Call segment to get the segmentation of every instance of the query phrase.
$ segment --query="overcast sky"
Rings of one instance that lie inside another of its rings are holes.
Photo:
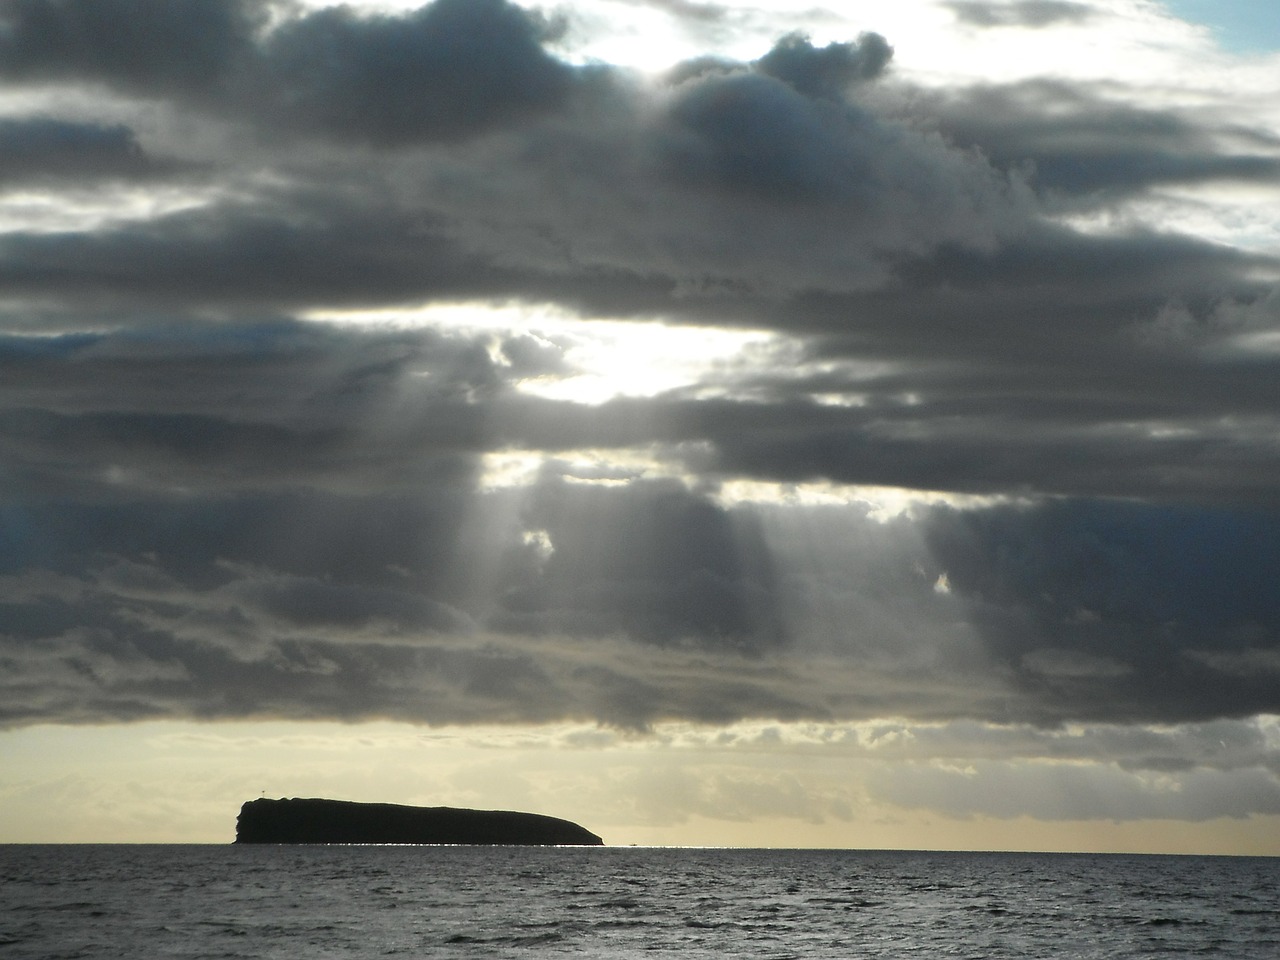
[[[1280,851],[1280,35],[1248,27],[1257,5],[1136,0],[918,0],[823,4],[597,0],[538,7],[488,0],[326,5],[245,0],[11,0],[0,4],[0,726],[0,839],[221,839],[238,803],[261,793],[529,808],[578,819],[611,842],[708,842]]]

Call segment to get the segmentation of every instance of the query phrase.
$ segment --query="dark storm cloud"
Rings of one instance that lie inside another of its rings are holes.
[[[715,441],[719,469],[794,481],[819,479],[977,492],[1172,498],[1277,506],[1274,476],[1280,451],[1272,440],[1275,360],[1243,348],[1252,321],[1235,321],[1232,309],[1169,309],[1163,321],[1130,325],[1130,317],[1162,309],[1139,295],[1093,307],[1050,283],[1021,293],[1014,283],[989,296],[954,287],[945,295],[903,296],[875,323],[830,343],[816,339],[811,376],[800,370],[764,374],[754,389],[791,400],[750,414],[725,406],[696,405]],[[885,303],[875,296],[823,306],[833,316],[873,316]],[[1257,312],[1260,331],[1275,323],[1269,297],[1260,297],[1241,313]],[[884,368],[870,376],[852,358],[883,360]],[[849,396],[854,405],[836,408],[814,397]],[[937,326],[911,329],[912,318],[931,315]],[[928,341],[931,329],[950,329],[952,339]],[[1010,298],[1004,312],[986,313],[1005,295]],[[1054,317],[1072,317],[1076,328],[1055,326]]]
[[[870,172],[846,142],[830,139],[831,119],[818,107],[791,89],[756,76],[742,75],[706,80],[680,100],[672,114],[678,131],[689,133],[689,139],[675,139],[666,154],[673,175],[700,185],[719,186],[760,198],[782,201],[834,199],[845,186],[855,190],[869,179]]]
[[[542,505],[431,485],[397,499],[308,495],[11,509],[4,514],[9,570],[2,575],[6,721],[129,719],[136,716],[385,716],[434,721],[589,717],[633,727],[676,717],[718,722],[761,716],[818,720],[899,715],[936,720],[976,718],[1051,727],[1066,721],[1175,724],[1279,711],[1280,615],[1267,581],[1276,543],[1273,518],[1088,503],[969,511],[935,508],[922,521],[877,522],[846,508],[815,513],[807,530],[772,526],[785,515],[723,509],[669,485],[589,492],[584,502],[554,484],[545,493],[581,514],[556,518]],[[1175,744],[1116,744],[1117,755],[1141,769],[1159,769],[1190,755]],[[505,528],[485,518],[513,509],[520,522]],[[519,536],[536,521],[538,540]]]
[[[673,312],[698,319],[687,292],[862,286],[883,273],[882,254],[915,255],[945,243],[986,248],[1002,234],[1016,234],[1025,216],[1005,179],[979,158],[827,95],[815,98],[764,72],[742,69],[677,84],[658,112],[643,106],[648,94],[622,83],[599,83],[572,115],[491,143],[387,158],[383,171],[321,151],[315,170],[286,150],[277,182],[254,182],[250,203],[238,198],[94,231],[9,233],[0,270],[7,291],[38,302],[53,288],[59,299],[85,297],[97,305],[144,300],[292,308],[348,302],[402,302],[416,298],[512,297],[553,300],[607,315]],[[788,42],[777,48],[802,87],[814,80],[799,67],[810,60],[840,68],[878,62],[875,44],[866,39],[858,46],[799,49]],[[306,183],[319,175],[328,189]]]
[[[884,71],[892,56],[892,49],[883,37],[874,33],[865,33],[854,43],[832,43],[817,49],[804,35],[792,34],[781,39],[766,55],[755,62],[756,69],[791,86],[799,92],[809,96],[839,99],[854,84],[876,78]]]
[[[191,95],[204,96],[223,81],[228,71],[252,56],[254,34],[261,24],[267,5],[246,0],[96,0],[91,4],[68,0],[6,0],[0,7],[0,74],[14,80],[42,82],[102,81],[130,92],[151,96]]]
[[[733,516],[672,485],[578,493],[556,481],[512,513],[498,496],[475,497],[466,473],[453,471],[398,495],[248,494],[230,500],[142,494],[135,482],[128,502],[88,504],[26,498],[2,518],[13,577],[28,569],[64,570],[61,588],[6,583],[6,663],[11,665],[10,720],[184,715],[395,716],[417,719],[537,719],[585,715],[633,726],[672,716],[721,721],[760,715],[811,718],[921,712],[934,718],[975,715],[1047,723],[1076,717],[1167,722],[1280,707],[1275,701],[1276,615],[1265,582],[1273,531],[1266,525],[1242,542],[1250,517],[1203,533],[1216,570],[1258,570],[1251,580],[1196,584],[1197,563],[1170,572],[1162,556],[1194,510],[1157,519],[1121,510],[1088,528],[1078,516],[1046,521],[1034,511],[939,515],[930,521],[928,549],[911,549],[904,527],[815,516],[819,537],[761,536],[743,510]],[[519,677],[553,673],[559,681],[508,685],[505,696],[472,697],[502,662],[520,664]],[[627,646],[700,651],[690,662],[626,656]],[[216,456],[193,475],[207,478],[227,469],[245,483],[253,477]],[[30,655],[59,676],[57,694],[35,682]],[[741,678],[743,653],[768,655],[763,675]],[[1096,566],[1101,575],[1076,584],[1035,558],[1087,574]],[[476,652],[452,646],[495,630]],[[506,527],[468,519],[478,515],[513,516]],[[817,657],[823,680],[805,679],[804,665]],[[943,571],[952,582],[950,597],[933,589]],[[1152,607],[1133,607],[1153,583]],[[937,674],[940,655],[949,659],[948,680]],[[1107,581],[1122,603],[1097,594]]]
[[[723,453],[752,438],[801,434],[860,481],[978,477],[997,490],[1047,470],[1037,426],[1020,461],[1007,416],[1004,442],[888,444],[874,442],[894,410],[866,410],[863,442],[847,432],[851,411],[805,404],[620,401],[597,408],[519,400],[482,340],[423,331],[367,331],[276,321],[241,327],[221,325],[5,340],[4,451],[5,662],[12,666],[10,722],[69,717],[320,715],[485,719],[591,716],[634,727],[672,716],[718,721],[763,715],[815,719],[890,714],[1011,719],[1050,724],[1069,719],[1176,722],[1280,709],[1274,695],[1280,615],[1266,583],[1280,533],[1271,514],[1095,504],[929,511],[916,522],[877,523],[849,508],[809,511],[808,525],[794,530],[785,508],[728,510],[678,483],[549,472],[531,490],[481,493],[474,487],[480,453],[512,446],[569,449],[600,443],[711,443]],[[794,442],[778,442],[766,462],[724,469],[729,476],[805,469]],[[951,412],[897,408],[906,433]],[[1113,491],[1118,460],[1083,466]],[[1154,468],[1139,444],[1115,442],[1132,452],[1129,475]],[[1047,468],[1067,471],[1071,450]],[[1086,437],[1074,451],[1101,449]],[[522,370],[547,369],[536,356]]]
[[[7,489],[18,501],[4,512],[7,572],[34,566],[73,572],[103,556],[145,557],[188,583],[225,581],[234,567],[248,582],[261,575],[266,584],[236,592],[279,618],[343,629],[378,618],[394,636],[424,629],[437,600],[450,609],[477,604],[471,615],[503,633],[627,638],[644,644],[704,644],[749,652],[781,644],[768,549],[749,517],[735,516],[675,483],[633,484],[622,489],[582,490],[549,476],[529,502],[474,491],[474,436],[433,422],[450,418],[449,405],[420,396],[407,398],[431,424],[431,433],[410,426],[351,442],[336,424],[302,430],[287,421],[270,428],[243,418],[76,417],[49,423],[35,414],[15,414],[0,421],[9,470]],[[504,509],[514,503],[506,524],[490,529],[475,514]],[[419,451],[412,468],[401,462],[406,443]],[[440,441],[454,432],[455,451]]]
[[[398,16],[232,3],[14,2],[1,6],[0,71],[16,89],[54,85],[76,112],[0,120],[0,179],[70,211],[65,221],[29,216],[0,240],[0,699],[6,723],[172,716],[392,717],[433,722],[586,718],[638,728],[661,719],[910,717],[1177,723],[1275,710],[1280,618],[1265,578],[1277,558],[1276,257],[1148,228],[1093,234],[1054,220],[1056,213],[1096,214],[1167,185],[1276,182],[1274,132],[1060,81],[922,92],[889,70],[891,46],[876,34],[822,47],[789,35],[753,63],[699,59],[653,81],[602,66],[575,68],[547,53],[552,24],[500,0],[444,0]],[[776,335],[683,388],[591,406],[540,399],[525,388],[575,372],[572,345],[531,316],[494,333],[302,321],[305,310],[468,302],[550,304],[581,315],[751,329]],[[881,485],[1020,498],[1021,506],[926,507],[890,520],[855,506],[737,504],[723,494],[741,480]],[[161,212],[113,204],[118,183],[165,175],[168,189],[198,165],[200,179]],[[1083,15],[1078,4],[965,5],[965,17],[1014,15],[1022,26]],[[543,455],[537,480],[495,487],[490,459]],[[655,474],[609,461],[652,458]],[[718,23],[719,7],[682,10]]]
[[[309,222],[297,222],[289,207],[239,205],[186,212],[105,231],[61,233],[10,233],[0,241],[0,276],[7,291],[37,296],[56,285],[63,299],[74,303],[78,297],[104,304],[142,298],[161,305],[299,306],[367,299],[375,287],[384,290],[386,300],[399,300],[416,295],[473,296],[504,284],[502,273],[444,239],[414,229],[408,218],[390,211],[342,213],[318,207]],[[328,224],[318,219],[328,213]]]
[[[161,2],[157,0],[104,0],[89,5],[61,0],[12,0],[0,9],[6,29],[0,47],[0,74],[29,83],[98,80],[127,94],[160,99],[178,98],[213,113],[244,117],[272,128],[297,128],[327,136],[390,143],[465,137],[528,114],[555,107],[567,96],[574,71],[545,52],[540,43],[550,35],[548,25],[504,0],[439,0],[403,15],[362,16],[343,6],[288,18],[269,30],[270,13],[283,5],[240,0]]]
[[[1110,200],[1163,185],[1220,182],[1280,182],[1280,166],[1274,137],[1190,112],[1146,109],[1083,86],[1048,80],[1035,80],[1007,86],[980,87],[937,95],[930,109],[939,130],[959,145],[977,147],[1000,168],[1023,168],[1034,188],[1055,200]]]
[[[359,137],[378,143],[403,143],[421,139],[461,137],[557,106],[565,99],[572,82],[572,70],[542,50],[546,27],[506,0],[441,0],[402,16],[361,17],[344,8],[326,8],[274,30],[264,46],[264,81],[278,107],[280,123],[311,125],[329,135]]]
[[[979,0],[954,0],[943,5],[951,10],[962,23],[980,27],[1007,27],[1040,28],[1064,22],[1079,23],[1088,20],[1095,12],[1089,4],[1073,2],[1066,0],[1006,0],[1002,2],[983,2]]]
[[[141,147],[134,131],[122,125],[74,123],[45,117],[0,120],[0,184],[67,179],[85,180],[106,179],[145,179],[176,171],[175,166],[148,156]]]
[[[422,720],[541,720],[583,715],[636,726],[667,715],[730,718],[789,701],[765,667],[736,666],[722,654],[777,643],[770,615],[760,544],[729,544],[731,520],[703,500],[671,489],[606,496],[592,510],[606,529],[545,517],[554,551],[549,558],[519,537],[520,528],[485,531],[484,512],[504,509],[501,497],[476,498],[420,484],[416,495],[397,499],[283,494],[216,501],[34,506],[3,515],[13,569],[41,567],[47,574],[0,576],[5,629],[0,637],[0,661],[5,662],[6,723],[25,723],[58,715],[69,720],[131,719],[140,716],[392,716]],[[632,546],[591,535],[647,531],[649,545]],[[787,710],[798,717],[815,708],[798,698]],[[719,541],[704,534],[717,526],[724,531]],[[629,687],[631,700],[607,691]]]
[[[211,493],[289,485],[354,490],[370,487],[386,490],[469,469],[466,462],[485,449],[485,427],[477,401],[502,390],[502,380],[482,340],[424,332],[365,336],[347,331],[279,320],[247,325],[160,326],[149,330],[40,339],[0,338],[0,369],[5,371],[5,402],[0,414],[0,446],[4,447],[10,486],[35,498],[81,490],[85,496],[110,498],[183,489]],[[406,444],[413,443],[420,453],[406,457]]]
[[[1271,577],[1280,556],[1280,526],[1274,514],[1101,502],[1061,501],[1037,507],[1005,507],[969,513],[937,511],[926,525],[926,540],[936,561],[945,569],[952,592],[970,606],[970,617],[1015,685],[1029,692],[1039,722],[1055,722],[1070,717],[1124,721],[1193,720],[1274,712],[1280,707],[1274,668],[1232,674],[1224,665],[1256,658],[1260,666],[1280,648],[1280,605]]]
[[[448,211],[405,209],[377,191],[362,205],[318,191],[267,191],[253,204],[233,200],[91,231],[12,231],[0,238],[0,284],[20,305],[8,312],[11,327],[64,326],[75,323],[42,306],[53,299],[75,310],[94,309],[130,325],[198,308],[252,313],[441,300],[521,299],[559,302],[606,314],[650,313],[672,303],[672,280],[617,268],[591,270],[586,277],[566,272],[563,251],[541,239],[533,243],[534,256],[477,249],[471,224],[459,224]]]
[[[832,44],[818,50],[803,36],[790,35],[754,64],[756,73],[710,70],[686,87],[671,109],[674,132],[664,150],[667,167],[673,176],[782,203],[799,200],[839,204],[846,208],[869,208],[881,194],[891,174],[882,161],[898,147],[895,136],[870,117],[844,103],[843,94],[853,84],[879,76],[893,53],[882,37],[868,33],[856,44]],[[921,160],[909,146],[897,160],[908,163]]]

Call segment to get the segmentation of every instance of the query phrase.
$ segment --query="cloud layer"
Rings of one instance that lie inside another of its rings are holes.
[[[559,48],[571,23],[498,0],[443,0],[397,15],[230,0],[166,4],[15,0],[0,6],[1,183],[8,220],[0,242],[0,718],[9,725],[167,717],[394,718],[443,723],[592,719],[632,729],[667,720],[905,718],[1030,723],[1194,723],[1280,712],[1279,516],[1277,249],[1204,236],[1187,225],[1214,190],[1275,190],[1280,180],[1280,131],[1261,114],[1162,97],[1152,89],[1057,79],[927,84],[896,68],[895,39],[869,32],[826,44],[788,32],[753,60],[706,55],[656,75],[565,59]],[[587,405],[540,389],[580,374],[574,352],[597,336],[586,320],[647,322],[692,337],[708,327],[757,335],[741,354],[701,357],[696,383]],[[967,30],[1043,30],[1094,23],[1090,3],[943,4]],[[867,488],[896,488],[914,507],[886,512]],[[718,24],[718,7],[677,4],[671,12]],[[495,476],[503,457],[527,465],[519,483]],[[384,323],[342,315],[379,308]]]

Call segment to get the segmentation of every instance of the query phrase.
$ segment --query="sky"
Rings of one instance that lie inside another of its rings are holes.
[[[1275,50],[1280,44],[1280,24],[1274,14],[1274,8],[1265,0],[1170,0],[1167,7],[1175,15],[1209,27],[1216,39],[1229,49],[1237,51],[1252,50],[1262,51]]]
[[[614,844],[1280,853],[1280,32],[1249,3],[1130,0],[908,0],[826,3],[594,0],[539,6],[496,0],[361,3],[11,0],[0,4],[0,842],[229,842],[240,803],[262,796],[304,796],[543,812],[576,820]]]

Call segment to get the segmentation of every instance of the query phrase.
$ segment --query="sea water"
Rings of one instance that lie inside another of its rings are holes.
[[[76,958],[372,958],[376,957],[861,958],[1155,958],[1194,956],[1270,960],[1280,957],[1280,859],[1148,856],[705,849],[320,846],[0,846],[0,960]]]

